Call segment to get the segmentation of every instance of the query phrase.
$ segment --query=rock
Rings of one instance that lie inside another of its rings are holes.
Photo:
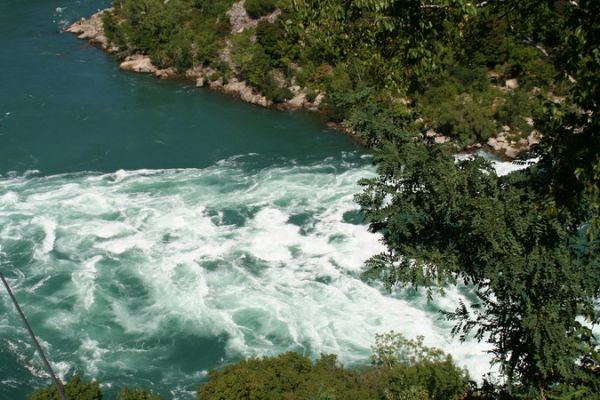
[[[518,144],[522,147],[528,147],[529,145],[529,144],[528,140],[523,138],[518,141]]]
[[[303,92],[299,92],[291,99],[286,102],[287,106],[291,108],[302,108],[306,102],[306,94]]]
[[[223,80],[224,79],[220,78],[218,79],[210,82],[209,85],[210,88],[216,90],[220,89],[224,87]]]
[[[203,77],[198,77],[196,80],[196,87],[204,87],[205,85],[205,78]]]
[[[112,7],[98,12],[94,14],[88,19],[83,18],[80,20],[75,22],[66,29],[66,31],[78,35],[78,39],[87,40],[92,44],[100,46],[110,52],[118,51],[118,49],[108,45],[108,41],[104,33],[102,18],[103,14],[108,11],[112,11]]]
[[[487,144],[489,146],[493,148],[497,148],[496,147],[498,143],[498,142],[496,138],[491,137],[491,138],[488,139]]]
[[[525,117],[525,120],[528,125],[532,127],[534,126],[534,122],[533,118],[529,117]]]
[[[513,159],[517,157],[520,154],[521,150],[521,149],[514,147],[509,147],[505,148],[505,153],[506,157]]]
[[[438,134],[435,130],[431,129],[429,129],[425,134],[425,136],[429,138],[436,137],[438,136]]]
[[[319,107],[322,103],[325,98],[325,94],[323,93],[319,93],[316,97],[312,104],[313,107]]]
[[[202,66],[198,66],[193,68],[186,70],[185,75],[186,78],[192,79],[196,79],[204,76],[205,75]]]
[[[120,68],[124,70],[129,71],[144,73],[156,73],[157,69],[152,63],[149,57],[145,55],[139,54],[135,54],[125,58],[125,60],[120,64]]]
[[[176,73],[174,68],[168,68],[164,69],[157,69],[154,73],[155,76],[161,79],[166,79],[170,77],[175,75]]]
[[[531,132],[527,139],[529,146],[535,145],[540,143],[541,135],[535,130]]]
[[[253,19],[248,15],[244,6],[245,0],[240,0],[233,4],[230,10],[226,14],[230,17],[231,31],[233,33],[240,33],[247,29],[256,28],[260,21],[266,21],[273,24],[281,14],[281,10],[277,9],[271,13],[258,19]]]
[[[238,95],[243,101],[250,103],[259,105],[265,107],[271,106],[271,101],[268,101],[266,97],[260,94],[255,92],[245,81],[240,81],[236,78],[232,78],[222,89],[226,93]],[[212,82],[211,85],[212,88]]]
[[[301,93],[302,92],[302,88],[298,85],[294,84],[288,89],[295,95],[297,95]]]
[[[445,136],[439,135],[434,138],[434,142],[437,144],[442,144],[446,143],[450,141],[450,138]]]
[[[510,90],[513,90],[518,88],[519,86],[518,79],[514,78],[515,79],[509,79],[505,81],[505,87]]]

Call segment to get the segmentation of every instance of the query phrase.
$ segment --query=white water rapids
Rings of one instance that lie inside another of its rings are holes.
[[[365,259],[383,250],[380,237],[356,221],[357,207],[352,198],[360,189],[356,182],[375,173],[366,162],[336,162],[329,160],[306,166],[289,163],[250,171],[243,163],[254,155],[226,160],[204,169],[119,171],[111,174],[84,173],[44,177],[28,176],[0,177],[0,249],[12,285],[32,318],[47,349],[59,363],[63,374],[77,370],[89,376],[135,375],[139,368],[165,362],[176,372],[158,377],[168,384],[185,380],[198,383],[201,370],[216,367],[210,360],[176,368],[177,356],[170,360],[163,355],[171,346],[190,346],[185,336],[207,338],[206,346],[222,346],[220,363],[251,355],[270,355],[293,350],[315,357],[322,353],[336,353],[345,364],[367,363],[375,334],[395,330],[411,338],[423,334],[426,344],[447,350],[476,380],[490,369],[486,343],[462,342],[450,336],[450,323],[440,320],[439,309],[452,310],[468,291],[450,288],[445,297],[436,297],[435,304],[428,304],[423,293],[405,292],[390,294],[359,279]],[[0,316],[0,332],[15,338],[8,340],[12,352],[33,355],[5,296],[0,297],[5,312]],[[497,162],[503,172],[521,167]]]

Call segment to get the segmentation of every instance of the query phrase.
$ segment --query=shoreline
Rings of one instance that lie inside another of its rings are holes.
[[[113,8],[107,8],[94,13],[88,18],[82,18],[70,24],[64,31],[75,34],[80,40],[86,40],[92,45],[116,57],[121,70],[152,75],[160,79],[168,79],[194,82],[196,87],[201,88],[205,87],[237,98],[247,103],[278,110],[305,110],[325,114],[319,109],[326,95],[320,91],[311,102],[304,88],[294,84],[288,88],[294,97],[281,103],[275,103],[253,88],[245,81],[235,76],[225,82],[221,76],[215,80],[210,79],[215,72],[211,67],[197,66],[180,73],[171,67],[162,69],[155,66],[148,55],[137,53],[126,55],[118,54],[119,49],[110,45],[105,35],[102,19],[103,14]],[[483,149],[505,161],[520,159],[530,151],[531,147],[539,143],[541,134],[534,130],[527,138],[516,141],[508,140],[506,128],[497,135],[488,139],[486,143],[477,143],[464,147],[459,153],[470,154]],[[233,33],[238,33],[259,22],[248,17],[242,1],[236,2],[228,14],[231,20]],[[450,138],[430,129],[418,139],[431,141],[437,144],[449,144],[458,149],[458,145]],[[330,121],[324,122],[327,127],[338,130],[364,145],[364,140],[343,122]],[[228,57],[230,43],[227,43],[221,54],[222,61],[229,62]],[[281,13],[277,10],[261,19],[274,21]]]

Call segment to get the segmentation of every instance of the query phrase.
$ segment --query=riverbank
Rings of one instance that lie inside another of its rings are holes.
[[[232,39],[227,39],[218,55],[219,59],[231,73],[229,77],[209,66],[198,65],[182,71],[172,67],[161,68],[153,64],[150,56],[137,51],[124,51],[108,41],[104,28],[103,17],[106,12],[113,13],[113,8],[97,12],[88,19],[83,18],[69,26],[66,31],[76,34],[79,39],[85,40],[109,53],[114,54],[119,61],[121,70],[155,75],[159,79],[182,79],[193,81],[197,87],[206,87],[238,98],[245,102],[264,107],[293,110],[305,109],[324,113],[329,117],[323,106],[326,95],[322,90],[317,92],[298,85],[295,76],[288,80],[273,73],[274,77],[281,89],[289,93],[288,97],[276,102],[266,96],[241,77],[242,75],[232,59]],[[419,138],[438,144],[447,144],[460,151],[469,152],[483,149],[507,160],[519,158],[530,151],[532,147],[539,143],[541,136],[533,127],[533,118],[527,118],[530,133],[524,137],[516,137],[509,126],[504,125],[499,132],[486,140],[466,145],[459,145],[456,139],[438,132],[434,129],[426,126]],[[230,33],[231,37],[250,31],[255,32],[258,24],[262,22],[273,24],[281,15],[279,8],[257,19],[251,18],[244,7],[244,0],[235,3],[226,14],[229,18]],[[338,129],[355,138],[364,142],[369,142],[353,128],[352,124],[345,120],[335,120],[331,119],[328,126]],[[518,89],[518,80],[512,79],[501,89],[508,91]],[[256,43],[256,33],[252,33],[250,40]],[[404,103],[410,103],[405,99],[399,99]]]
[[[324,98],[324,93],[319,93],[310,101],[306,90],[298,85],[292,85],[287,88],[294,95],[289,99],[276,104],[264,95],[253,88],[246,81],[234,76],[229,80],[222,77],[215,78],[216,71],[211,67],[198,66],[189,69],[182,73],[171,67],[167,68],[160,68],[154,65],[149,56],[141,53],[126,54],[120,53],[118,48],[110,44],[105,34],[102,18],[105,12],[112,12],[112,7],[98,12],[88,18],[84,18],[71,24],[66,31],[77,35],[79,39],[85,40],[107,52],[115,55],[119,60],[121,70],[149,74],[162,79],[185,79],[194,81],[197,87],[207,87],[239,98],[245,102],[265,107],[273,107],[292,110],[303,109],[317,111]],[[243,0],[233,5],[229,13],[232,33],[240,33],[249,28],[255,28],[259,21],[273,21],[281,14],[278,10],[257,20],[250,19],[243,5]],[[231,44],[230,41],[221,52],[220,58],[232,65],[229,55]]]

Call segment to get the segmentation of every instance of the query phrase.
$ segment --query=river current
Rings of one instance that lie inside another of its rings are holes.
[[[337,353],[342,363],[353,366],[367,364],[375,334],[395,330],[409,337],[424,335],[426,343],[451,353],[477,379],[490,368],[485,344],[451,338],[449,323],[440,319],[439,309],[452,310],[459,300],[470,298],[467,288],[450,288],[446,295],[428,304],[424,294],[407,291],[390,293],[359,278],[365,259],[383,249],[378,235],[367,232],[352,197],[361,190],[356,181],[375,174],[368,153],[342,133],[326,129],[315,115],[261,109],[183,82],[167,82],[121,71],[113,58],[62,31],[67,23],[109,5],[103,0],[5,0],[0,5],[0,264],[49,356],[62,378],[76,374],[100,380],[110,397],[123,385],[149,387],[169,398],[189,399],[210,370],[247,356],[263,356],[294,350],[315,358],[322,353]],[[0,399],[18,399],[49,382],[6,293],[0,290]]]

